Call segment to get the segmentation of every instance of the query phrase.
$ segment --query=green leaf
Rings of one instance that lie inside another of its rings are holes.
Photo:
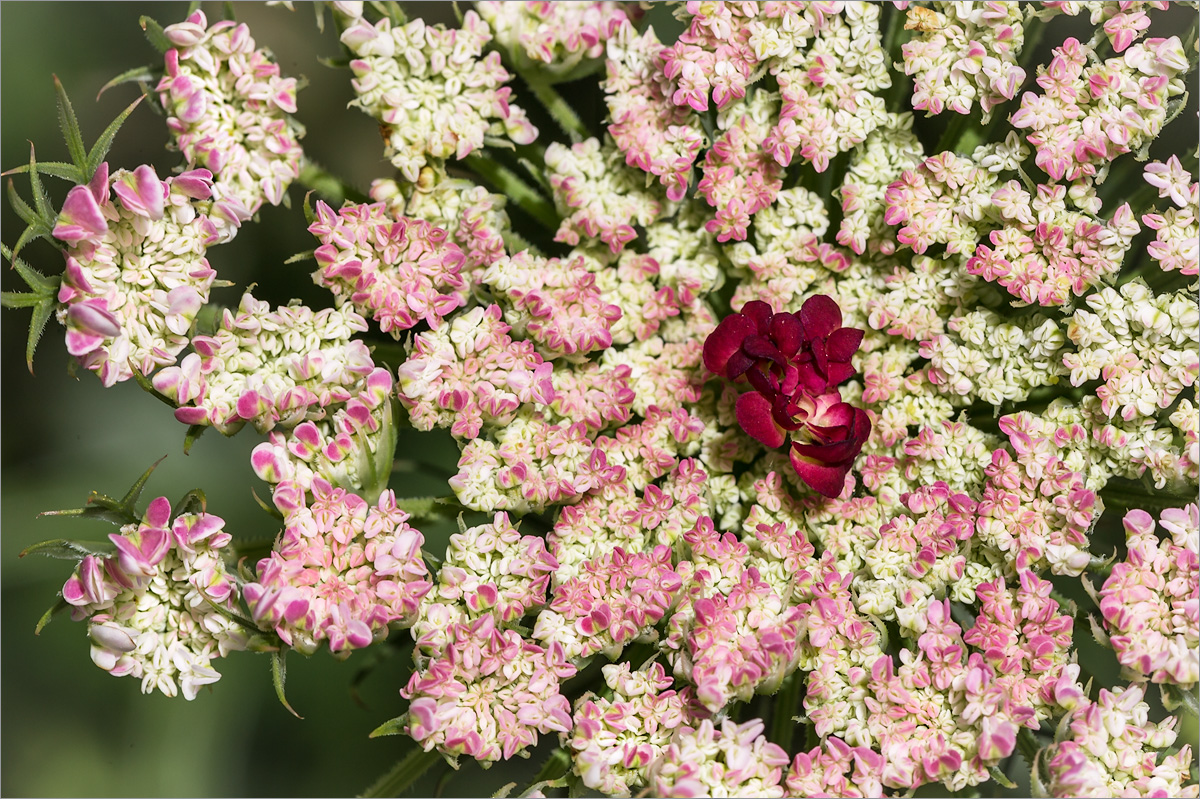
[[[25,202],[16,191],[14,183],[11,179],[8,182],[8,197],[10,204],[14,211],[22,220],[32,227],[36,225],[40,226],[41,222],[36,211]],[[18,253],[21,247],[16,247]]]
[[[28,292],[0,292],[0,305],[11,308],[30,307],[35,306],[42,302],[43,298],[36,294]]]
[[[229,21],[236,21],[236,13],[233,3],[228,0],[223,1],[223,10],[224,20]],[[193,0],[192,7],[193,5],[197,10],[200,6],[199,0]],[[188,16],[192,13],[191,9]]]
[[[87,501],[89,507],[42,512],[39,516],[63,516],[99,519],[120,525],[138,523],[143,515],[137,511],[136,504],[150,476],[166,456],[162,457],[146,470],[126,493],[120,501],[93,490]]]
[[[8,292],[0,293],[0,303],[7,307],[33,307],[26,352],[27,366],[33,374],[33,360],[36,347],[51,314],[57,306],[57,291],[61,281],[61,277],[48,278],[29,266],[12,251],[0,244],[0,254],[7,258],[23,280],[34,290],[30,293]]]
[[[45,175],[62,179],[76,185],[86,182],[81,168],[73,164],[55,161],[49,162],[44,161],[37,163],[36,167],[38,172]],[[28,164],[13,168],[3,173],[3,175],[27,174],[29,170]]]
[[[72,161],[82,170],[86,162],[86,150],[80,130],[77,118],[64,87],[56,74],[54,80],[60,126]]]
[[[1014,789],[1019,786],[1011,780],[996,766],[989,767],[989,772],[992,778],[1005,789]]]
[[[110,542],[98,542],[78,541],[67,539],[54,539],[33,544],[20,552],[19,557],[23,558],[28,555],[37,555],[57,559],[70,560],[78,562],[88,555],[98,555],[107,556],[115,553],[115,546]]]
[[[252,494],[257,504],[269,514],[280,520],[283,520],[284,516],[274,505],[270,505],[263,500],[257,495],[256,491],[252,487]]]
[[[271,652],[271,659],[272,681],[278,698],[283,707],[298,719],[304,719],[290,705],[286,698],[285,692],[286,670],[285,659],[286,651]]]
[[[140,97],[128,106],[113,120],[96,141],[88,154],[86,165],[87,180],[90,180],[99,166],[104,160],[118,131],[131,113],[142,101],[144,97]],[[149,19],[143,16],[143,20]]]
[[[164,54],[174,46],[166,36],[163,27],[155,20],[148,16],[141,16],[139,22],[149,42],[159,53]]]
[[[56,300],[51,297],[43,297],[39,303],[35,305],[31,316],[26,348],[26,357],[27,367],[31,374],[34,374],[33,363],[36,349],[48,321],[56,306]]]
[[[297,253],[285,260],[283,264],[289,265],[306,261],[313,260],[314,258],[314,251],[312,250]]]
[[[1200,704],[1195,693],[1189,690],[1185,691],[1170,683],[1161,683],[1160,688],[1164,708],[1171,712],[1175,712],[1176,708],[1182,707],[1186,712],[1194,718],[1200,716]]]
[[[312,206],[311,197],[313,191],[305,192],[302,209],[305,219],[307,225],[311,226],[315,220],[315,213]]]
[[[198,424],[194,424],[189,426],[185,435],[183,450],[184,454],[188,455],[193,445],[199,437],[205,433],[211,427],[208,425]]]
[[[60,516],[99,520],[122,526],[140,521],[140,517],[132,516],[117,508],[100,503],[92,507],[46,511],[39,514],[39,516]],[[112,499],[94,492],[88,502],[93,502],[101,498],[109,503],[116,503]]]
[[[408,713],[404,714],[389,720],[379,726],[368,735],[369,738],[373,738],[404,734],[404,728],[408,722]]]
[[[6,246],[0,245],[0,254],[11,262],[13,268],[29,287],[36,293],[43,296],[55,296],[62,280],[59,276],[47,277],[29,265]]]
[[[167,456],[165,455],[155,461],[147,470],[145,470],[142,474],[126,493],[121,502],[121,506],[129,509],[132,511],[151,475]]]
[[[172,518],[191,513],[205,513],[206,509],[206,497],[202,489],[192,489],[185,494],[173,507],[171,512]]]
[[[156,82],[159,74],[152,66],[143,65],[126,70],[109,81],[101,88],[97,95],[97,101],[109,89],[127,83],[135,82],[139,83],[148,82]]]
[[[360,797],[395,797],[407,790],[432,766],[442,758],[435,749],[428,752],[416,745],[406,756],[365,790]]]
[[[52,230],[38,223],[37,223],[26,228],[18,238],[17,242],[14,245],[14,252],[20,252],[32,240],[38,238],[45,238],[49,240],[52,235]]]
[[[535,189],[506,167],[477,152],[466,157],[465,163],[500,193],[508,197],[537,221],[551,231],[556,231],[561,221],[553,205]]]
[[[39,635],[42,630],[52,619],[55,615],[70,606],[64,599],[60,598],[55,605],[46,611],[39,620],[35,627],[35,635]]]
[[[32,142],[30,146],[29,175],[34,204],[40,219],[47,228],[53,228],[58,213],[53,210],[49,195],[45,189],[38,173],[34,147]]]
[[[453,515],[456,511],[462,511],[462,506],[454,496],[444,497],[426,496],[424,497],[403,497],[396,500],[397,507],[406,512],[415,519],[431,519]]]
[[[316,27],[319,33],[324,33],[325,21],[325,3],[312,3],[311,6],[314,10]]]

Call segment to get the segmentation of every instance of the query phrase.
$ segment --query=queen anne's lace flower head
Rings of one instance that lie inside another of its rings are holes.
[[[494,30],[495,41],[504,49],[519,71],[549,82],[560,82],[574,80],[598,67],[607,41],[625,21],[637,21],[645,12],[637,3],[594,0],[587,2],[550,2],[546,0],[530,0],[523,2],[497,2],[493,1],[475,3],[475,9]]]
[[[208,168],[214,176],[214,218],[226,239],[233,237],[239,220],[255,214],[264,201],[276,206],[283,202],[290,183],[299,177],[303,155],[299,140],[305,131],[290,115],[296,113],[296,79],[284,77],[268,51],[257,48],[247,26],[227,20],[208,26],[206,15],[197,9],[185,22],[166,27],[163,33],[174,47],[166,53],[166,73],[157,87],[176,146],[190,166]]]
[[[517,631],[500,629],[490,612],[469,623],[453,623],[445,631],[445,646],[429,656],[420,656],[417,669],[400,694],[410,700],[405,731],[428,751],[436,748],[452,758],[464,753],[485,764],[509,758],[537,744],[539,734],[568,732],[572,725],[568,700],[559,691],[560,683],[576,674],[576,667],[568,662],[559,643],[551,643],[546,649],[522,637]]]
[[[310,502],[303,486],[289,481],[275,487],[274,502],[284,515],[284,531],[272,554],[258,562],[255,581],[244,585],[243,594],[255,622],[274,629],[286,645],[310,655],[325,643],[332,653],[344,656],[386,638],[391,625],[410,626],[417,618],[420,601],[431,590],[428,571],[421,556],[424,535],[407,524],[408,514],[398,507],[393,492],[385,490],[375,505],[319,478],[312,479]]]
[[[102,164],[88,185],[75,186],[68,194],[52,234],[66,244],[66,266],[58,296],[58,319],[67,329],[67,350],[85,367],[97,373],[106,387],[138,374],[148,376],[161,366],[171,365],[186,345],[197,314],[208,299],[216,274],[205,257],[206,248],[218,240],[214,223],[198,209],[198,202],[212,197],[212,176],[206,169],[191,170],[162,182],[148,165],[129,172],[120,169],[110,177],[107,164]]]
[[[381,203],[366,205],[348,205],[336,212],[321,200],[316,206],[316,220],[308,229],[322,242],[314,254],[320,268],[313,274],[314,282],[331,290],[340,308],[348,303],[357,311],[379,323],[381,330],[397,338],[422,320],[435,330],[444,317],[466,303],[466,287],[460,272],[465,259],[461,250],[450,240],[446,231],[423,220],[392,216]]]
[[[180,366],[162,370],[154,378],[155,388],[180,405],[174,416],[183,423],[213,426],[230,435],[249,421],[262,433],[280,425],[292,427],[307,419],[324,419],[328,405],[344,403],[354,396],[374,365],[365,344],[349,337],[368,328],[362,317],[350,310],[325,309],[315,312],[300,303],[274,308],[246,292],[236,312],[226,308],[216,334],[193,339],[195,352],[186,356]]]
[[[394,28],[386,16],[373,26],[363,17],[360,3],[355,10],[359,16],[349,18],[341,39],[356,57],[351,62],[357,99],[353,102],[385,125],[385,154],[407,180],[416,184],[421,168],[431,159],[462,159],[483,145],[485,136],[505,136],[522,145],[536,140],[537,132],[520,107],[510,102],[511,88],[503,85],[510,79],[497,50],[483,56],[483,48],[492,38],[488,24],[474,11],[467,11],[460,30],[427,25],[420,18]]]
[[[87,555],[61,591],[76,620],[88,618],[93,662],[115,676],[131,676],[141,680],[143,694],[158,690],[170,697],[181,691],[187,700],[194,699],[202,686],[216,682],[220,677],[211,662],[247,645],[247,632],[220,611],[236,612],[239,591],[236,579],[227,573],[221,551],[232,540],[221,518],[203,512],[183,514],[171,520],[171,503],[163,496],[152,501],[140,523],[124,526],[120,534],[109,535],[117,550],[112,556]]]
[[[1115,565],[1099,593],[1099,604],[1110,642],[1123,665],[1156,683],[1171,682],[1188,691],[1200,680],[1200,656],[1196,653],[1200,640],[1200,589],[1197,548],[1200,531],[1200,516],[1194,503],[1184,509],[1170,508],[1161,512],[1160,524],[1170,535],[1170,541],[1160,540],[1155,533],[1153,518],[1142,510],[1133,510],[1126,514],[1124,521],[1129,550],[1126,560]]]

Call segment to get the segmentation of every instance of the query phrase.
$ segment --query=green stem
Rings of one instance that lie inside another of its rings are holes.
[[[1183,507],[1196,501],[1196,495],[1176,495],[1160,492],[1156,492],[1151,495],[1117,489],[1106,488],[1100,490],[1100,496],[1108,506],[1124,509],[1145,509],[1149,508],[1158,509]]]
[[[426,752],[418,746],[412,750],[390,770],[364,791],[360,796],[365,797],[393,797],[398,796],[412,785],[424,772],[442,758],[436,750]]]
[[[1017,744],[1020,751],[1032,769],[1036,755],[1040,748],[1038,741],[1031,730],[1023,727],[1017,734]]]
[[[551,231],[556,231],[561,221],[552,204],[511,170],[480,154],[467,155],[466,164],[500,193],[512,200],[538,222]]]
[[[561,748],[555,748],[533,780],[534,784],[555,780],[566,774],[570,767],[571,761],[570,756]]]
[[[778,745],[790,754],[793,739],[797,724],[793,719],[801,691],[802,683],[798,670],[785,678],[782,686],[773,703],[772,716],[772,723],[770,740]]]
[[[933,151],[936,155],[950,149],[962,139],[964,131],[969,124],[973,123],[976,118],[976,114],[959,114],[951,110],[944,111],[953,117],[938,141]]]
[[[521,76],[558,125],[570,138],[574,144],[591,137],[591,133],[567,101],[549,84],[534,77],[522,74]]]
[[[900,70],[895,69],[894,64],[901,61],[898,38],[902,29],[902,22],[906,17],[906,13],[890,6],[885,6],[884,12],[889,12],[889,18],[883,40],[882,46],[888,60],[887,66],[892,79],[892,83],[885,96],[885,108],[894,113],[901,113],[904,109],[902,102],[908,88],[909,77]]]
[[[368,202],[370,198],[364,194],[327,171],[320,165],[307,159],[302,167],[298,179],[300,183],[309,189],[316,192],[321,198],[332,204],[339,205],[348,200],[357,203]]]

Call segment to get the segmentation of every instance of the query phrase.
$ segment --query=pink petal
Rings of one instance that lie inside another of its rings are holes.
[[[69,191],[53,231],[54,237],[62,241],[75,242],[91,238],[98,238],[108,231],[107,223],[93,194],[87,186],[76,186]]]
[[[131,173],[124,173],[113,183],[113,189],[126,209],[147,218],[156,220],[163,217],[165,186],[150,166],[142,165]]]

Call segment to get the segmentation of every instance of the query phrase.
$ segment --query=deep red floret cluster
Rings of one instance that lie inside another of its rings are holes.
[[[704,363],[710,371],[736,383],[748,383],[750,389],[739,396],[736,406],[737,421],[745,432],[769,448],[779,448],[790,440],[790,459],[798,475],[815,490],[830,498],[842,494],[846,476],[870,434],[871,422],[866,412],[842,401],[838,386],[856,373],[850,361],[863,340],[864,330],[842,326],[841,310],[835,301],[826,295],[816,295],[805,301],[799,313],[773,313],[768,303],[756,300],[746,303],[741,312],[726,317],[704,342]]]

